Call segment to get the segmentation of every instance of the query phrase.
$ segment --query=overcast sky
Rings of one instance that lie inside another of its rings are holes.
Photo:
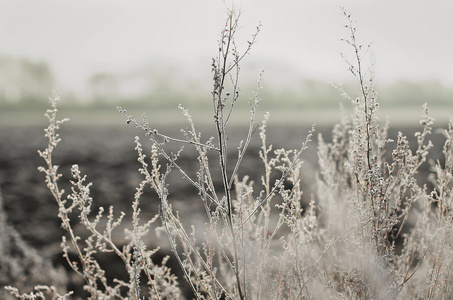
[[[206,65],[199,65],[209,71],[209,58],[215,54],[217,40],[225,18],[226,4],[221,0],[68,0],[0,0],[0,55],[28,58],[47,61],[54,71],[61,87],[77,89],[84,85],[89,75],[98,71],[127,71],[149,62],[166,60],[188,64],[206,61]],[[348,74],[339,53],[346,50],[340,39],[348,36],[342,25],[346,21],[340,14],[340,6],[344,6],[358,24],[358,38],[364,43],[373,42],[372,50],[376,61],[375,68],[377,79],[382,82],[390,82],[400,79],[437,79],[453,87],[453,1],[400,0],[360,1],[318,0],[236,0],[236,6],[242,9],[242,30],[245,42],[258,23],[262,22],[262,30],[251,56],[265,67],[267,63],[280,62],[293,67],[304,76],[330,81],[341,80]]]

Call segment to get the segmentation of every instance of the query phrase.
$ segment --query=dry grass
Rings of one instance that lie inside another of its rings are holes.
[[[122,108],[118,108],[127,121],[143,131],[152,144],[151,151],[145,150],[137,136],[135,146],[143,180],[137,188],[130,217],[111,208],[92,211],[93,201],[90,195],[90,184],[75,164],[72,168],[71,190],[67,193],[59,187],[61,175],[52,155],[60,140],[58,130],[63,122],[57,119],[57,95],[51,98],[52,107],[47,113],[50,124],[46,131],[49,146],[40,153],[47,164],[39,169],[45,174],[47,185],[57,203],[62,227],[66,232],[61,247],[68,264],[84,281],[84,288],[89,299],[180,299],[185,296],[173,271],[166,264],[168,257],[159,264],[154,264],[153,257],[160,248],[149,249],[143,238],[165,233],[174,256],[195,299],[448,299],[453,293],[453,240],[452,236],[453,138],[452,123],[445,131],[444,160],[431,162],[429,151],[433,145],[429,140],[433,123],[426,106],[416,136],[417,146],[411,149],[407,137],[400,133],[395,141],[387,138],[387,126],[376,117],[379,107],[371,70],[365,68],[367,48],[358,44],[355,24],[344,10],[349,35],[345,42],[351,46],[351,58],[345,57],[351,73],[356,77],[361,93],[352,97],[339,88],[343,95],[351,100],[354,113],[343,117],[333,129],[331,142],[325,142],[320,134],[318,141],[319,170],[309,176],[316,177],[317,192],[309,203],[302,202],[301,176],[303,171],[301,157],[312,137],[313,129],[297,149],[274,149],[266,140],[267,113],[261,123],[256,121],[256,110],[260,101],[260,78],[251,100],[248,133],[236,149],[237,157],[233,161],[228,154],[232,148],[227,134],[236,102],[240,100],[239,78],[241,62],[250,51],[260,29],[259,25],[241,53],[234,38],[238,28],[239,13],[230,11],[220,36],[218,54],[212,63],[213,82],[212,103],[216,136],[210,137],[200,132],[188,111],[180,107],[188,122],[182,138],[168,136],[154,129],[144,114],[140,122]],[[194,225],[183,222],[167,196],[173,187],[167,183],[171,172],[176,172],[194,187],[205,210],[201,233],[194,232]],[[259,182],[252,182],[248,176],[239,176],[244,156],[255,132],[259,133],[261,144],[259,152],[264,171]],[[60,283],[57,287],[40,285],[22,295],[16,287],[5,287],[11,294],[22,299],[83,297],[67,292]],[[109,279],[95,257],[113,254],[123,262],[127,280]],[[160,213],[149,220],[141,220],[140,200],[145,188],[153,188],[160,201]],[[185,146],[195,149],[198,168],[195,173],[185,170],[178,160]],[[118,246],[111,238],[126,217],[131,224],[124,232],[127,244]],[[22,268],[18,262],[3,258],[2,271],[15,276]],[[13,240],[14,230],[6,226],[6,219],[0,215],[2,241]],[[419,168],[428,163],[431,169],[429,176],[420,181]],[[74,227],[77,222],[84,227],[87,234],[82,238],[75,233]],[[38,260],[39,255],[23,246],[29,257]],[[180,144],[180,150],[172,152],[168,146],[173,143]],[[149,229],[159,219],[162,225],[154,232]],[[44,272],[50,265],[33,263]],[[1,255],[12,255],[3,248]]]

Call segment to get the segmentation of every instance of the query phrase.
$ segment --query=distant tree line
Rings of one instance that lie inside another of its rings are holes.
[[[38,60],[38,62],[23,58],[16,58],[5,56],[0,56],[0,102],[13,104],[20,102],[34,103],[44,101],[41,99],[47,99],[50,91],[55,88],[55,80],[52,72],[47,63]]]
[[[127,72],[113,72],[105,71],[92,74],[86,81],[86,91],[58,91],[65,96],[67,103],[89,103],[95,105],[113,105],[121,103],[148,105],[155,107],[174,107],[183,101],[190,104],[194,107],[203,107],[210,95],[210,87],[203,84],[207,79],[196,70],[167,62],[153,62]],[[48,63],[43,61],[35,61],[25,58],[17,58],[0,55],[0,106],[23,104],[32,107],[45,105],[50,91],[58,88],[54,74]],[[303,77],[299,74],[293,74],[288,70],[287,78],[294,78],[285,84],[267,85],[261,92],[262,97],[267,99],[267,106],[272,107],[300,108],[325,107],[339,101],[338,92],[333,86],[326,82]],[[445,85],[439,81],[401,81],[385,86],[380,86],[380,102],[392,106],[413,106],[418,107],[428,101],[432,105],[449,105],[453,97],[453,87]],[[254,78],[246,76],[241,91],[243,95],[251,95],[256,83]],[[355,84],[345,84],[343,87],[350,92],[355,92]],[[243,108],[247,109],[249,104],[245,103]]]

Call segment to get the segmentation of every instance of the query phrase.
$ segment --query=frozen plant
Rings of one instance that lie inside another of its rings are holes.
[[[432,161],[429,152],[433,146],[429,139],[434,121],[425,105],[419,131],[415,134],[416,148],[411,147],[408,137],[400,132],[395,141],[388,138],[388,124],[383,124],[377,117],[379,106],[371,69],[365,69],[366,54],[369,48],[359,45],[356,26],[349,14],[343,9],[348,37],[345,41],[352,49],[352,59],[345,57],[350,71],[358,81],[359,95],[352,96],[342,89],[342,94],[351,100],[355,112],[333,127],[331,142],[326,142],[321,134],[318,139],[318,173],[314,175],[318,190],[310,203],[302,203],[301,175],[304,171],[301,156],[311,139],[314,130],[310,131],[297,149],[275,149],[268,144],[266,132],[269,114],[265,114],[261,123],[255,119],[260,101],[261,75],[250,103],[250,121],[247,135],[237,148],[237,156],[233,161],[228,154],[232,146],[228,138],[230,117],[241,98],[239,86],[240,64],[254,46],[260,26],[256,30],[241,53],[235,41],[240,13],[230,9],[219,40],[217,57],[212,60],[213,83],[212,98],[214,138],[198,130],[188,110],[179,106],[188,122],[188,128],[182,130],[183,138],[171,137],[151,126],[145,114],[139,122],[123,108],[118,108],[127,121],[143,131],[152,144],[150,154],[146,153],[140,139],[136,136],[135,143],[142,181],[137,188],[132,205],[131,226],[124,231],[128,243],[122,246],[116,244],[111,237],[127,216],[111,207],[94,211],[90,190],[91,184],[75,164],[72,168],[71,191],[67,194],[57,185],[62,176],[53,160],[53,153],[60,141],[58,129],[65,120],[57,120],[57,96],[50,98],[51,108],[47,113],[50,125],[45,131],[49,142],[47,148],[40,153],[47,165],[39,169],[44,172],[47,185],[57,203],[62,227],[66,232],[61,245],[69,266],[82,278],[89,299],[178,299],[184,298],[177,277],[166,265],[169,259],[176,259],[195,299],[449,299],[453,293],[453,231],[452,227],[453,193],[453,123],[443,132],[445,140],[443,149],[444,161]],[[206,212],[201,234],[196,234],[190,221],[182,221],[169,196],[173,185],[168,179],[171,172],[177,172],[192,185]],[[240,172],[245,155],[256,130],[262,143],[258,155],[263,163],[262,175],[257,183]],[[153,263],[152,257],[159,249],[149,249],[143,240],[143,236],[155,234],[149,229],[159,218],[162,224],[158,229],[167,235],[173,256],[165,258],[159,265]],[[65,294],[52,286],[38,285],[30,292],[21,294],[18,288],[6,287],[10,294],[20,299],[63,299],[71,297],[71,292]],[[109,279],[95,257],[112,252],[123,262],[129,280]],[[149,220],[140,220],[140,203],[145,188],[150,188],[156,192],[160,206],[160,213]],[[198,170],[194,176],[178,161],[185,146],[195,148]],[[82,224],[88,237],[82,238],[74,232],[74,222]],[[430,169],[430,176],[420,181],[419,170],[427,165]],[[176,152],[171,151],[170,143],[176,143],[182,147]],[[0,213],[0,225],[4,227],[4,217]]]

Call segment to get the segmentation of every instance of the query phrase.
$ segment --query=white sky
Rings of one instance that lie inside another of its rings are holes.
[[[82,87],[91,73],[98,71],[132,70],[147,62],[166,60],[190,64],[195,62],[206,61],[205,65],[198,66],[210,72],[209,57],[216,55],[216,42],[225,18],[226,4],[221,0],[41,0],[0,0],[0,54],[46,61],[51,65],[61,86],[76,89]],[[262,31],[250,58],[260,62],[265,70],[268,62],[281,62],[292,67],[305,76],[329,81],[340,80],[348,76],[345,65],[339,54],[344,48],[341,38],[347,37],[347,31],[341,26],[346,22],[340,14],[340,6],[344,6],[358,24],[358,38],[364,43],[373,42],[372,50],[376,61],[375,68],[377,79],[382,82],[391,82],[398,79],[438,79],[453,87],[453,1],[429,0],[382,0],[378,1],[300,0],[243,0],[236,3],[243,10],[242,24],[245,42],[258,23],[262,23]]]

